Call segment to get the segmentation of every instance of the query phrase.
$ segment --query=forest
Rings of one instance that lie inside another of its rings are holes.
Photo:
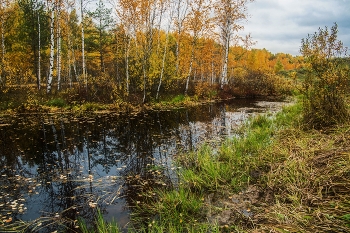
[[[291,93],[292,87],[296,81],[296,73],[303,65],[303,58],[282,53],[274,54],[265,49],[251,49],[255,42],[250,35],[242,36],[239,33],[247,19],[247,5],[250,0],[239,0],[229,4],[223,0],[208,1],[204,0],[154,0],[150,1],[138,0],[117,0],[110,2],[100,0],[92,1],[53,0],[49,1],[33,0],[3,0],[0,7],[1,33],[0,88],[1,109],[15,108],[22,104],[31,105],[44,104],[53,99],[59,100],[56,105],[78,103],[87,101],[109,104],[121,102],[129,102],[137,104],[167,100],[179,95],[191,96],[196,99],[205,98],[251,97],[272,95],[279,96]]]

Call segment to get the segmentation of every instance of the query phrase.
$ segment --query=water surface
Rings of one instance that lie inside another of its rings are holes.
[[[182,168],[174,166],[173,159],[177,154],[196,149],[204,141],[217,142],[226,137],[235,136],[235,129],[252,114],[278,110],[283,103],[278,102],[234,100],[228,102],[212,103],[189,108],[164,111],[152,111],[129,114],[112,113],[79,117],[69,114],[29,114],[3,117],[0,122],[0,216],[7,225],[14,224],[20,220],[30,224],[29,229],[34,231],[39,229],[43,232],[50,232],[67,227],[75,228],[77,216],[84,218],[88,223],[93,221],[97,207],[101,210],[106,219],[114,219],[124,228],[130,220],[131,207],[144,199],[140,194],[146,187],[175,187],[178,181],[177,171]]]

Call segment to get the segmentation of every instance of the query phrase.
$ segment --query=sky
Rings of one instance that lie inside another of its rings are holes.
[[[312,34],[320,28],[330,27],[334,25],[335,21],[338,25],[338,39],[342,41],[344,45],[350,48],[350,0],[256,0],[247,5],[249,17],[248,22],[244,23],[244,30],[241,34],[246,34],[251,33],[252,39],[257,42],[252,48],[266,49],[272,53],[276,53],[280,52],[287,53],[294,55],[300,55],[299,51],[302,38],[306,38],[308,34]]]

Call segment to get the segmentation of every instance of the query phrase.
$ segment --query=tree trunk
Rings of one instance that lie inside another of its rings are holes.
[[[169,30],[168,30],[166,35],[166,39],[164,51],[162,60],[162,64],[160,77],[159,82],[157,89],[156,98],[158,101],[159,97],[159,93],[162,82],[163,77],[164,73],[165,63],[167,51],[168,40]]]
[[[58,3],[57,15],[56,19],[57,17],[57,81],[58,87],[57,85],[58,92],[61,88],[61,40],[60,15],[60,3]]]
[[[67,63],[68,71],[69,87],[72,88],[72,81],[71,64],[71,39],[68,31],[67,40],[68,48],[67,55],[68,65]]]
[[[143,65],[143,99],[142,103],[144,104],[146,101],[146,85],[147,79],[146,75],[147,77],[146,72],[146,61],[145,58],[142,67]]]
[[[37,85],[39,91],[41,88],[41,26],[40,19],[40,15],[38,12],[38,63],[37,80]]]
[[[85,47],[84,30],[84,22],[83,24],[84,16],[83,0],[80,0],[81,4],[81,32],[82,48],[82,74],[85,86],[86,92],[87,90],[87,81],[86,72],[85,55]]]
[[[162,84],[162,80],[164,75],[165,63],[167,52],[167,48],[169,40],[169,34],[171,26],[171,20],[173,17],[173,10],[171,10],[170,15],[170,19],[168,23],[168,27],[166,33],[166,37],[165,41],[164,50],[162,61],[161,73],[160,76],[159,83],[157,88],[156,99],[157,101],[159,98],[159,96],[160,88]],[[160,44],[159,40],[158,43]],[[159,24],[161,23],[160,21]],[[159,34],[160,36],[160,31]]]
[[[193,43],[192,48],[190,61],[190,65],[186,81],[185,91],[185,95],[187,95],[189,86],[190,76],[192,72],[193,64],[194,56],[194,52],[195,40],[196,40],[195,37]]]
[[[5,38],[4,21],[4,17],[2,14],[1,19],[1,41],[2,55],[1,62],[0,79],[0,85],[4,85],[6,84],[5,75],[5,71],[4,73],[5,67],[5,55],[6,51],[5,44]],[[2,7],[2,2],[1,4],[1,9]]]
[[[127,37],[126,41],[127,40],[126,44],[125,53],[125,66],[126,72],[125,70],[126,74],[126,92],[128,97],[129,93],[129,55],[130,45],[131,41],[129,37],[128,39],[128,36],[125,37]]]
[[[51,18],[50,27],[50,50],[49,69],[49,73],[47,83],[47,93],[50,93],[52,88],[53,71],[54,67],[54,4],[52,3],[51,11],[51,15],[50,20]]]
[[[105,73],[104,57],[102,41],[102,29],[99,30],[99,47],[100,63],[100,71],[101,73]],[[101,29],[101,21],[100,23],[100,27]]]
[[[225,39],[224,48],[224,61],[222,70],[221,81],[220,88],[223,89],[224,85],[227,84],[227,77],[228,71],[227,73],[228,65],[228,60],[229,50],[230,34],[229,29],[230,25],[225,26],[227,27],[226,31],[224,35],[224,41]],[[229,22],[226,23],[229,24]]]

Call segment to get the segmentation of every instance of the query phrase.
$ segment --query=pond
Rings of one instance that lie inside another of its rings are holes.
[[[97,208],[99,208],[107,220],[115,219],[121,227],[125,228],[129,222],[133,206],[142,200],[141,192],[145,186],[160,187],[175,187],[178,181],[177,172],[182,167],[176,167],[173,160],[177,154],[196,149],[204,142],[216,143],[226,137],[233,137],[238,126],[252,114],[279,110],[284,103],[253,100],[232,100],[230,101],[206,104],[195,107],[160,111],[151,111],[128,114],[118,113],[98,114],[81,117],[69,114],[28,114],[2,117],[0,123],[0,217],[7,227],[26,227],[32,231],[51,232],[68,227],[72,229],[76,228],[78,216],[90,223],[94,220]]]

